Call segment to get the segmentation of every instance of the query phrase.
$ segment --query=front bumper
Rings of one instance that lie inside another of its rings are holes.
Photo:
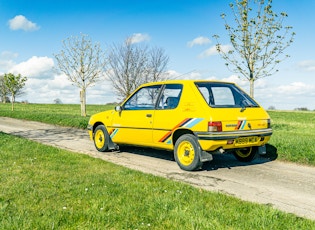
[[[91,140],[93,140],[93,126],[89,124],[87,127],[90,139]]]

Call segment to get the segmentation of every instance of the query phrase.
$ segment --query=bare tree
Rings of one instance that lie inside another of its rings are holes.
[[[4,75],[4,84],[7,89],[8,90],[10,95],[11,95],[12,111],[14,111],[14,105],[15,99],[16,97],[21,95],[25,93],[22,90],[24,87],[27,80],[27,77],[22,77],[21,74],[15,75],[11,73],[9,73]]]
[[[250,82],[250,95],[254,98],[254,82],[258,79],[269,76],[277,72],[276,65],[289,56],[290,55],[284,55],[284,51],[293,41],[295,34],[294,32],[290,32],[292,27],[288,26],[284,27],[283,24],[284,19],[288,16],[284,11],[277,15],[272,9],[272,0],[236,0],[234,4],[230,2],[230,7],[234,16],[234,25],[228,23],[226,19],[226,14],[220,15],[225,22],[225,28],[228,33],[229,39],[234,49],[225,50],[218,40],[220,36],[214,35],[217,41],[216,49],[227,62],[226,65],[231,71],[239,73]]]
[[[57,98],[56,99],[55,98],[53,102],[55,103],[53,104],[62,104],[62,103],[61,99]]]
[[[168,62],[168,58],[165,54],[163,49],[157,48],[149,49],[148,46],[142,46],[136,43],[132,43],[132,40],[127,38],[122,45],[112,45],[109,52],[108,59],[108,67],[107,76],[110,81],[111,82],[116,93],[121,100],[127,97],[138,87],[142,84],[148,82],[165,80],[166,77],[165,72]]]
[[[81,116],[86,116],[86,92],[87,88],[93,85],[102,75],[104,69],[105,63],[104,56],[99,43],[94,43],[89,39],[88,35],[82,34],[79,36],[71,37],[63,41],[63,48],[59,54],[54,55],[57,61],[59,70],[65,74],[72,83],[72,84],[80,88]]]
[[[153,82],[165,80],[169,78],[169,75],[165,72],[168,64],[169,58],[165,53],[164,49],[160,48],[154,48],[149,51],[148,69],[148,73],[145,80],[147,82]]]

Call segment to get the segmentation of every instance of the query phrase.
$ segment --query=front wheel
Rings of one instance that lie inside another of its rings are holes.
[[[97,126],[94,132],[94,144],[97,150],[101,152],[103,152],[108,150],[109,140],[109,135],[104,125],[100,125],[98,126]]]
[[[201,164],[200,157],[201,149],[197,139],[194,135],[190,134],[185,134],[178,138],[178,139],[175,144],[174,151],[174,156],[177,163],[181,169],[188,171],[192,171],[197,169],[201,167],[202,163]]]
[[[238,149],[233,152],[234,155],[236,159],[242,162],[249,162],[253,160],[256,155],[258,148],[256,147],[249,147],[242,149]]]

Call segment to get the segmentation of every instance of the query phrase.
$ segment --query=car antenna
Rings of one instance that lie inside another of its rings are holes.
[[[188,72],[182,74],[176,77],[174,77],[174,79],[178,79],[178,78],[188,74],[196,71],[195,69],[193,70],[192,70]]]

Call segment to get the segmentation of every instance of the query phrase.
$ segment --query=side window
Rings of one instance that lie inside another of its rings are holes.
[[[226,106],[233,105],[234,107],[235,103],[234,96],[230,88],[228,87],[211,87],[214,100],[214,105],[219,106]]]
[[[173,109],[177,107],[179,103],[182,90],[182,88],[183,86],[179,84],[167,84],[164,89],[161,95],[158,105],[158,109]]]
[[[126,110],[151,110],[155,108],[155,106],[159,93],[161,86],[162,85],[158,85],[154,86],[144,87],[138,90],[122,107]]]

